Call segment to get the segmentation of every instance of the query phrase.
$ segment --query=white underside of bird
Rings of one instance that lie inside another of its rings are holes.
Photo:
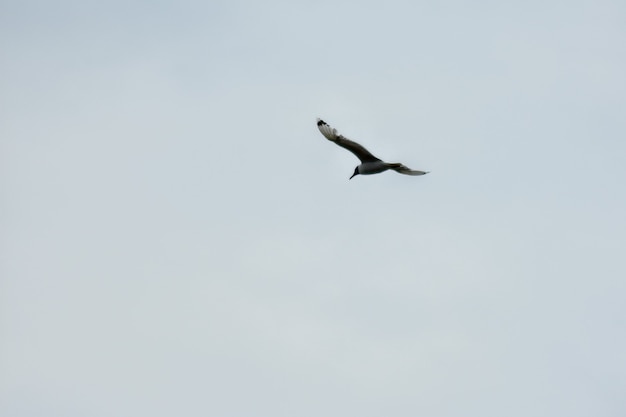
[[[324,137],[351,152],[360,159],[361,164],[356,167],[354,172],[350,179],[356,175],[368,175],[380,173],[389,170],[393,170],[404,175],[419,176],[428,173],[427,171],[413,170],[400,163],[391,163],[385,162],[376,157],[361,145],[349,139],[338,133],[339,132],[318,117],[317,122],[318,128]]]

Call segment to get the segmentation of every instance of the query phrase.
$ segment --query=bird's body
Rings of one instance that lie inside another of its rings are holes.
[[[350,140],[338,133],[336,129],[332,128],[325,122],[318,118],[317,123],[318,128],[323,135],[329,140],[350,151],[361,160],[361,164],[356,167],[354,172],[350,179],[356,175],[368,175],[380,173],[390,169],[402,174],[416,176],[425,174],[428,172],[416,170],[412,170],[400,163],[388,163],[383,161],[376,157],[360,144]]]
[[[380,161],[375,161],[371,162],[366,162],[362,163],[358,166],[359,170],[359,174],[364,175],[368,175],[380,173],[390,169],[387,163]]]

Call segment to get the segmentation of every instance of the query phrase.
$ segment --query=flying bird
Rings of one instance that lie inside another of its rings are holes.
[[[332,128],[325,122],[318,117],[317,122],[318,130],[329,140],[351,152],[360,159],[361,164],[356,167],[350,179],[357,175],[368,175],[380,173],[390,169],[402,174],[414,176],[424,175],[429,172],[417,170],[413,170],[400,163],[387,163],[376,157],[361,145],[349,139],[338,133],[337,129]]]

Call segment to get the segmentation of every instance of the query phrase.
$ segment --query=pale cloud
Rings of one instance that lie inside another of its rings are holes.
[[[4,6],[0,36],[3,56],[0,137],[3,208],[0,295],[0,414],[13,416],[208,415],[232,416],[331,415],[466,416],[623,415],[625,386],[623,280],[626,269],[621,255],[626,244],[623,145],[626,61],[622,52],[624,6],[612,1],[502,4],[333,2],[299,4],[280,2],[86,3],[15,2]],[[347,181],[358,160],[324,140],[314,125],[319,116],[381,157],[432,171],[426,177],[412,178],[389,173]]]

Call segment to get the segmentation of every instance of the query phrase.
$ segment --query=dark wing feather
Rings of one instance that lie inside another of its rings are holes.
[[[332,128],[322,120],[318,118],[317,125],[319,130],[327,139],[348,150],[360,159],[362,163],[380,161],[380,159],[376,157],[361,145],[345,137],[337,132],[337,130]]]
[[[398,163],[399,164],[391,164],[390,168],[401,174],[413,176],[418,176],[427,174],[429,172],[418,170],[413,170],[409,168],[402,164]]]

